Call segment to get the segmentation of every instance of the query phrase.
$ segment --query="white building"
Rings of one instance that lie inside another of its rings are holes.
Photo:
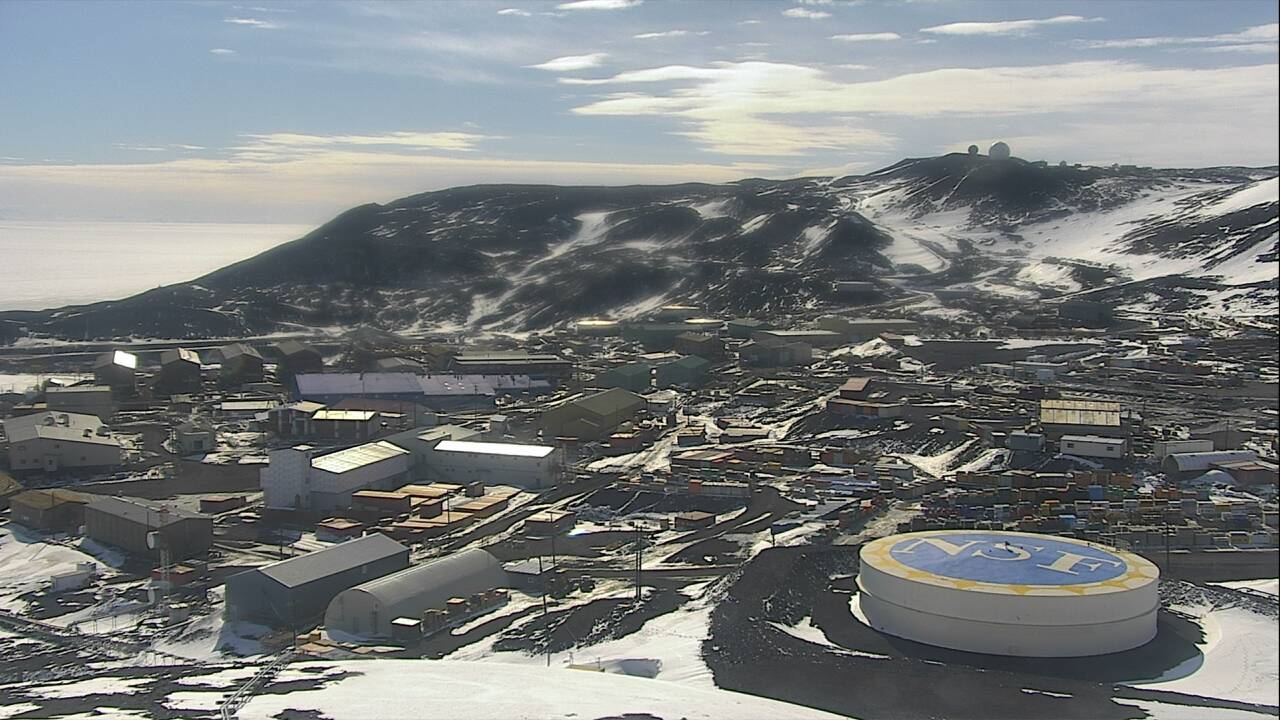
[[[383,442],[388,442],[411,453],[411,467],[414,481],[434,479],[431,470],[432,465],[431,460],[437,445],[442,441],[451,440],[467,441],[480,437],[481,433],[461,426],[453,425],[440,425],[432,427],[420,427],[394,434],[383,438]]]
[[[386,442],[378,441],[314,457],[314,448],[304,445],[270,451],[268,466],[261,471],[260,483],[264,493],[264,506],[269,509],[293,509],[325,512],[350,507],[352,492],[367,489],[393,489],[408,481],[411,455],[408,451]]]
[[[510,485],[530,489],[546,488],[554,485],[563,465],[561,452],[553,446],[446,440],[437,443],[426,459],[429,474],[447,482],[462,484],[480,481],[490,485]]]
[[[971,652],[1028,657],[1080,657],[1120,652],[1143,645],[1156,637],[1159,571],[1151,562],[1137,555],[1080,540],[1029,533],[956,530],[909,533],[876,540],[861,547],[856,614],[879,632],[932,645]]]
[[[1114,438],[1091,435],[1063,435],[1060,441],[1060,453],[1068,455],[1091,458],[1123,458],[1127,452],[1127,440],[1123,438]]]
[[[44,412],[4,420],[3,424],[8,442],[11,468],[16,471],[33,471],[56,472],[63,469],[94,468],[108,468],[120,465],[123,461],[123,450],[120,443],[96,415],[59,412]]]

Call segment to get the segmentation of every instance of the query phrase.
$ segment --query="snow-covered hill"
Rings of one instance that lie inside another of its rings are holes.
[[[437,330],[529,330],[549,327],[586,316],[635,317],[668,302],[694,303],[718,314],[800,315],[838,308],[845,302],[831,291],[833,280],[881,280],[888,295],[953,286],[1033,300],[1117,287],[1116,299],[1159,310],[1169,296],[1151,293],[1152,282],[1164,277],[1162,288],[1181,285],[1178,308],[1248,315],[1276,313],[1278,188],[1275,169],[1154,170],[1141,168],[1060,167],[955,154],[936,158],[912,159],[864,176],[641,187],[476,186],[450,189],[352,209],[298,240],[198,279],[113,302],[50,311],[0,313],[0,341],[32,334],[73,338],[225,336],[364,324],[410,333]]]

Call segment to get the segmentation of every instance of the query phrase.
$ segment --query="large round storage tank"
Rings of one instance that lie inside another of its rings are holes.
[[[901,534],[873,541],[860,550],[859,607],[872,627],[888,634],[936,646],[981,653],[1035,657],[1075,657],[1119,652],[1142,645],[1156,637],[1159,571],[1151,562],[1135,554],[1076,539],[1018,532],[959,530]]]

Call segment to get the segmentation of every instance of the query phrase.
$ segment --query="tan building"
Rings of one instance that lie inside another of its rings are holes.
[[[55,472],[65,469],[103,469],[118,466],[123,462],[123,448],[106,426],[94,415],[58,412],[44,412],[5,420],[4,427],[9,446],[10,466],[14,471],[32,471]]]
[[[84,524],[85,506],[89,500],[80,494],[62,489],[26,490],[10,498],[11,516],[12,521],[33,529],[53,531],[72,531]]]

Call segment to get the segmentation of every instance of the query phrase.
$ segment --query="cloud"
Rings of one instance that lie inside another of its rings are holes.
[[[762,21],[757,19],[751,19],[747,20],[741,21],[737,24],[742,25],[755,25],[762,24]]]
[[[533,13],[516,8],[503,8],[505,9],[498,10],[496,14],[502,16],[508,16],[531,17]]]
[[[238,54],[236,50],[225,48],[212,48],[208,51],[212,54],[217,55],[221,55],[225,56]]]
[[[257,29],[276,29],[280,26],[274,22],[253,18],[229,17],[224,19],[224,23],[251,27]]]
[[[1275,54],[1280,51],[1280,45],[1273,43],[1250,43],[1244,44],[1213,46],[1196,48],[1204,52],[1215,53],[1242,53]]]
[[[532,68],[555,72],[561,72],[581,70],[600,66],[607,55],[606,53],[592,53],[586,55],[557,57],[539,64],[526,66]]]
[[[823,11],[811,10],[801,7],[794,7],[783,11],[782,15],[789,18],[818,20],[831,17],[831,13]]]
[[[1048,18],[1005,21],[979,22],[959,22],[923,28],[921,32],[946,35],[969,36],[1016,35],[1026,34],[1042,27],[1057,25],[1098,22],[1102,22],[1104,18],[1088,18],[1077,15],[1061,15]]]
[[[667,31],[642,33],[633,35],[633,39],[658,39],[689,36],[691,35],[702,36],[708,35],[710,31],[667,30]]]
[[[479,183],[550,183],[570,185],[597,184],[621,185],[684,182],[725,182],[777,171],[773,165],[754,163],[662,163],[516,159],[493,156],[448,156],[324,148],[284,159],[262,160],[241,157],[219,158],[186,158],[163,161],[102,164],[0,164],[0,197],[31,219],[95,219],[112,218],[204,222],[294,222],[319,223],[356,204],[369,201],[384,202],[413,193]]]
[[[1246,28],[1241,32],[1204,36],[1163,36],[1079,41],[1075,44],[1081,47],[1095,49],[1125,49],[1204,44],[1231,44],[1235,43],[1252,44],[1280,39],[1280,24],[1273,23]]]
[[[590,84],[617,84],[619,90],[571,110],[585,116],[656,116],[678,120],[678,133],[694,139],[711,151],[755,155],[794,155],[817,149],[878,147],[891,144],[893,139],[866,126],[867,120],[889,116],[914,119],[1016,116],[1048,118],[1054,114],[1109,111],[1148,117],[1176,117],[1187,108],[1211,105],[1264,124],[1257,132],[1274,134],[1274,91],[1280,78],[1276,64],[1206,69],[1159,68],[1133,63],[1098,61],[1054,65],[940,69],[863,82],[836,80],[818,68],[771,62],[716,63],[709,67],[669,66],[620,73]],[[636,84],[655,88],[650,92],[637,92]],[[833,125],[832,116],[845,117]]]
[[[479,134],[449,131],[433,132],[402,132],[371,135],[346,134],[342,135],[320,135],[284,132],[261,134],[246,134],[249,143],[231,148],[234,157],[241,160],[276,161],[321,151],[328,152],[335,148],[408,148],[416,150],[473,151],[478,142],[496,138]]]
[[[557,5],[555,9],[576,11],[577,10],[614,10],[632,8],[642,4],[644,0],[575,0],[571,2],[565,2]]]
[[[872,33],[839,34],[831,36],[830,39],[845,42],[862,42],[895,41],[901,39],[901,35],[893,32],[876,32]]]

